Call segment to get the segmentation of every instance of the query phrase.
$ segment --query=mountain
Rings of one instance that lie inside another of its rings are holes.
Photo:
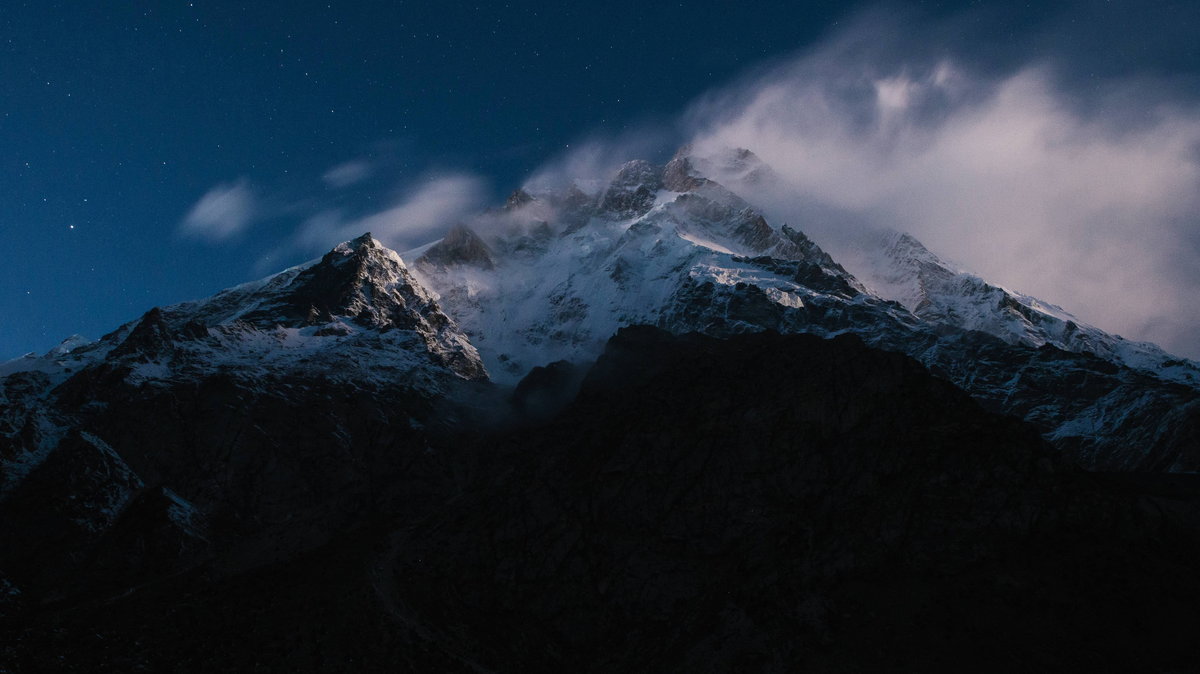
[[[455,228],[455,234],[416,257],[413,273],[435,293],[472,341],[495,381],[513,384],[535,366],[558,360],[582,362],[593,358],[607,338],[623,325],[652,324],[678,334],[696,331],[720,337],[766,329],[831,336],[852,332],[873,346],[914,356],[934,372],[970,392],[991,410],[1026,418],[1072,459],[1094,468],[1200,471],[1200,366],[1148,344],[1130,342],[1085,324],[1054,305],[989,284],[942,261],[910,235],[888,232],[866,234],[851,261],[856,277],[808,237],[789,226],[773,227],[757,209],[698,168],[740,181],[774,181],[774,173],[746,149],[698,159],[684,150],[663,167],[639,160],[623,165],[609,184],[588,197],[582,188],[516,193],[504,207]],[[450,254],[467,240],[486,258]]]
[[[747,149],[700,156],[685,148],[666,164],[629,161],[606,184],[524,189],[417,250],[399,256],[366,233],[301,266],[197,300],[154,309],[94,342],[74,336],[48,352],[0,364],[0,671],[220,670],[599,671],[977,668],[983,652],[999,668],[1189,668],[1200,593],[1194,561],[1200,549],[1200,371],[1197,364],[1087,326],[1056,306],[991,284],[945,262],[906,233],[866,232],[855,254],[837,259],[798,229],[775,223],[728,185],[767,184],[779,178]]]
[[[154,309],[91,344],[73,338],[44,356],[9,362],[0,386],[0,572],[19,577],[24,592],[68,591],[63,579],[72,577],[132,518],[172,530],[163,551],[152,550],[136,530],[113,554],[123,575],[150,564],[157,569],[189,564],[216,540],[250,539],[270,532],[279,555],[322,542],[338,518],[351,518],[393,467],[389,448],[413,438],[453,388],[486,379],[486,372],[473,347],[394,253],[366,235],[335,248],[319,260],[222,292],[209,299]],[[223,551],[226,560],[245,554],[261,563],[263,551]]]
[[[165,491],[146,490],[47,595],[14,572],[11,585],[21,589],[0,629],[0,660],[11,671],[227,671],[256,668],[272,671],[713,671],[1055,669],[1186,671],[1196,663],[1191,632],[1200,616],[1200,587],[1194,561],[1200,549],[1200,503],[1192,476],[1093,476],[1075,472],[1022,421],[986,413],[970,397],[905,356],[870,348],[857,338],[755,333],[719,339],[642,327],[618,331],[565,408],[534,424],[415,434],[386,448],[395,463],[346,518],[307,524],[327,537],[309,546],[291,546],[295,525],[253,528],[246,518],[208,516],[200,542],[186,534],[200,519]],[[291,453],[341,456],[341,448],[301,443]],[[411,411],[382,406],[371,413],[401,426]],[[553,375],[526,388],[554,389]],[[271,425],[269,410],[258,410],[256,420]],[[285,471],[277,480],[302,484]]]

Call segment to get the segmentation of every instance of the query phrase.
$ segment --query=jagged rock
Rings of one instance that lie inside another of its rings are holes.
[[[667,189],[678,192],[687,192],[711,182],[706,178],[694,175],[694,170],[689,160],[685,157],[677,156],[665,165],[663,172],[663,186]]]
[[[505,210],[516,210],[534,201],[534,197],[522,189],[517,189],[507,199],[504,206]]]
[[[417,260],[417,264],[426,264],[444,267],[459,264],[472,265],[489,271],[495,267],[491,251],[480,237],[466,225],[456,225],[447,232],[446,236]]]
[[[662,188],[662,169],[646,161],[636,160],[624,164],[600,198],[598,206],[600,211],[619,218],[629,218],[644,215],[653,206],[658,190]]]
[[[368,328],[416,330],[428,333],[445,326],[446,322],[431,298],[410,275],[398,256],[384,248],[367,233],[328,252],[320,261],[297,274],[276,303],[263,307],[259,307],[239,316],[239,320],[262,326],[269,322],[278,325],[303,325],[314,308],[321,314],[332,316],[344,316]]]
[[[753,188],[778,184],[780,179],[774,170],[749,149],[743,148],[727,147],[699,153],[690,145],[686,145],[677,151],[675,158],[687,160],[693,173],[735,188],[746,186]]]
[[[151,361],[170,357],[174,352],[173,337],[171,329],[167,326],[161,309],[155,307],[143,315],[124,339],[112,352],[113,357],[128,356],[144,361]]]
[[[799,259],[816,263],[822,267],[832,269],[840,272],[846,276],[850,275],[823,250],[808,238],[805,234],[790,227],[786,223],[781,226],[780,232],[785,239],[795,247],[793,256],[789,256],[789,259]]]

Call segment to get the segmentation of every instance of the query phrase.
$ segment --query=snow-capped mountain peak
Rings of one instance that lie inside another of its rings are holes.
[[[536,366],[560,360],[585,361],[594,356],[606,339],[623,326],[648,323],[676,332],[697,331],[719,336],[767,329],[831,336],[852,331],[873,346],[909,353],[994,408],[1035,421],[1057,443],[1093,457],[1129,444],[1172,445],[1161,430],[1190,422],[1200,369],[1149,344],[1132,343],[1083,323],[1058,307],[987,282],[946,262],[910,235],[899,232],[866,235],[846,257],[831,255],[799,229],[772,221],[718,177],[737,185],[775,179],[772,169],[747,150],[727,149],[701,154],[684,147],[665,167],[638,160],[621,165],[607,186],[588,198],[581,189],[522,192],[507,203],[502,218],[486,214],[473,229],[457,231],[426,251],[415,271],[473,342],[496,382],[513,383]],[[1052,387],[1043,380],[1069,376],[1089,382],[1083,392]],[[485,249],[493,266],[472,262]],[[1136,407],[1141,421],[1131,425],[1127,409]],[[1167,390],[1165,382],[1187,384],[1187,388]]]
[[[481,378],[487,375],[473,347],[441,309],[431,293],[414,278],[401,258],[368,233],[334,247],[323,257],[270,276],[221,291],[209,298],[154,309],[91,344],[72,340],[42,357],[5,364],[6,371],[35,370],[47,373],[53,381],[63,381],[81,369],[102,362],[126,362],[131,369],[128,376],[138,380],[157,380],[204,376],[212,371],[243,369],[257,377],[281,376],[296,369],[328,368],[334,376],[354,377],[364,384],[382,385],[397,373],[442,368],[464,378]]]
[[[603,190],[589,198],[575,185],[563,190],[520,191],[508,200],[502,213],[486,212],[474,223],[454,228],[443,240],[425,249],[414,267],[421,281],[437,292],[448,313],[456,318],[479,351],[493,376],[504,382],[516,381],[534,366],[561,359],[590,359],[619,327],[636,323],[658,324],[682,330],[703,328],[700,316],[680,311],[681,296],[702,288],[765,288],[769,301],[796,308],[820,294],[847,299],[862,293],[863,287],[804,234],[786,226],[777,228],[740,196],[692,170],[686,157],[678,157],[665,167],[641,160],[624,163]]]
[[[1179,448],[1200,410],[1200,368],[1148,344],[1133,343],[1085,324],[1058,307],[985,281],[944,261],[910,235],[898,232],[867,233],[854,249],[836,259],[798,228],[772,221],[713,174],[769,176],[771,170],[747,150],[701,157],[683,150],[664,167],[638,160],[623,164],[604,188],[588,192],[580,188],[517,190],[503,206],[467,219],[441,239],[412,252],[413,267],[368,234],[337,246],[321,258],[198,301],[155,309],[92,344],[74,341],[45,356],[5,363],[0,374],[32,371],[54,386],[103,361],[137,384],[196,379],[231,371],[258,382],[305,373],[336,378],[367,388],[412,387],[436,394],[449,379],[490,379],[513,385],[535,367],[562,360],[588,362],[621,327],[648,324],[677,333],[696,331],[719,337],[765,330],[808,333],[829,337],[852,332],[874,347],[907,353],[992,408],[1033,421],[1055,444],[1098,465],[1131,465],[1148,459],[1182,471],[1200,459]],[[1146,446],[1144,456],[1127,448]]]

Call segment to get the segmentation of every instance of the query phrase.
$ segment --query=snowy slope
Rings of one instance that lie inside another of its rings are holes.
[[[445,249],[462,247],[462,228],[450,245],[429,247],[413,266],[422,282],[438,292],[443,306],[462,326],[497,381],[514,382],[534,366],[561,359],[591,359],[620,326],[653,323],[676,331],[715,330],[717,320],[727,321],[724,331],[755,330],[757,325],[739,325],[740,317],[679,313],[679,295],[694,287],[708,285],[735,293],[748,286],[763,290],[768,300],[786,311],[815,301],[878,302],[862,293],[863,287],[802,234],[789,229],[775,230],[743,200],[711,181],[682,193],[666,189],[657,177],[664,168],[632,161],[592,203],[573,204],[552,194],[535,197],[522,193],[500,214],[487,214],[474,224],[482,232],[498,232],[488,240],[472,232],[472,248],[486,247],[487,258],[466,259]],[[810,283],[798,281],[793,268],[782,269],[769,260],[795,263],[809,271]]]
[[[1067,351],[1094,354],[1115,363],[1151,372],[1156,376],[1194,386],[1200,385],[1200,364],[1173,356],[1153,344],[1127,340],[1084,323],[1060,307],[988,282],[941,259],[909,234],[889,230],[867,235],[856,249],[841,257],[880,297],[898,301],[920,318],[929,322],[985,332],[1010,343],[1037,347],[1047,344]]]

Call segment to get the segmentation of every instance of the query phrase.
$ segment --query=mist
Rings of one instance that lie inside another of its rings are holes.
[[[1052,58],[989,70],[956,57],[952,45],[937,43],[943,28],[894,13],[872,11],[806,52],[706,94],[687,109],[682,122],[698,155],[728,147],[750,148],[775,170],[775,180],[730,186],[764,209],[777,227],[783,220],[804,231],[836,257],[869,229],[892,228],[912,233],[936,253],[990,281],[1055,303],[1098,327],[1132,339],[1152,341],[1184,356],[1200,357],[1200,131],[1200,111],[1192,100],[1172,100],[1154,78],[1125,75],[1088,84],[1084,95]]]
[[[341,242],[368,232],[387,246],[399,250],[415,247],[438,237],[448,228],[484,206],[488,192],[485,180],[473,175],[464,173],[430,175],[407,187],[395,201],[382,210],[348,218],[339,210],[324,210],[310,217],[295,233],[292,243],[294,247],[312,252],[325,250]]]

